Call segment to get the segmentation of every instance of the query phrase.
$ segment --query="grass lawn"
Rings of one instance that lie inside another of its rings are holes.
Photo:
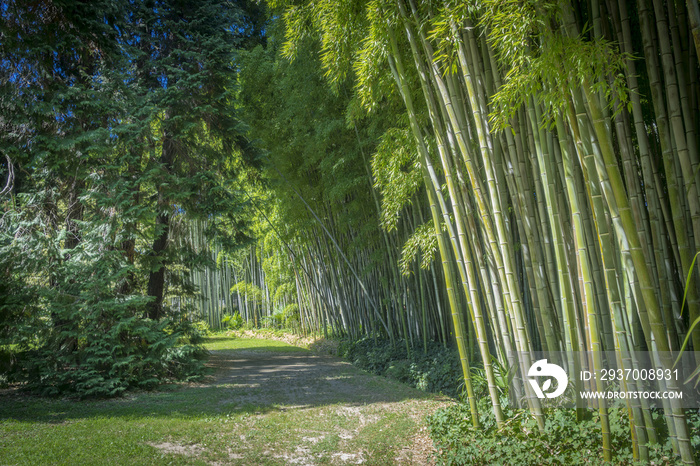
[[[223,334],[216,334],[206,339],[205,347],[209,350],[235,350],[285,352],[298,352],[310,354],[310,350],[290,345],[284,342],[270,339],[242,338],[230,337]]]
[[[426,460],[427,437],[423,429],[423,417],[445,402],[391,380],[370,375],[334,358],[318,358],[307,350],[276,341],[213,336],[206,345],[213,351],[212,363],[215,373],[203,383],[167,386],[156,392],[137,392],[115,400],[81,401],[32,397],[9,390],[0,393],[0,465],[27,464],[389,464],[397,463],[418,464]]]

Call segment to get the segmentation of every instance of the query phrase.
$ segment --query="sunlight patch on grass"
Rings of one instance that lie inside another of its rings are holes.
[[[249,338],[241,338],[222,335],[214,335],[206,339],[204,345],[209,350],[253,350],[277,352],[290,352],[309,353],[309,350],[290,345],[284,342],[275,340],[269,340]]]

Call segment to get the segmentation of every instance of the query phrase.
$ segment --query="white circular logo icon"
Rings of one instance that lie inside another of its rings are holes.
[[[563,394],[568,385],[568,378],[566,373],[563,368],[556,364],[548,363],[546,359],[541,359],[532,364],[528,372],[529,381],[538,398],[554,398]],[[552,385],[552,379],[555,379],[557,383],[556,390],[549,392]],[[541,385],[540,380],[546,378]]]

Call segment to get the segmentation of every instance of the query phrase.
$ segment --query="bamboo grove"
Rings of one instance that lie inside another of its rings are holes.
[[[700,316],[697,273],[691,273],[695,252],[700,251],[700,200],[697,189],[700,121],[698,7],[695,1],[526,1],[420,2],[413,0],[346,2],[329,0],[318,2],[269,2],[284,21],[286,41],[279,48],[293,64],[268,63],[267,72],[287,76],[296,59],[310,80],[317,80],[321,68],[330,97],[346,120],[343,128],[307,128],[306,132],[328,142],[301,151],[294,135],[277,126],[258,138],[278,143],[270,149],[271,175],[287,198],[277,202],[267,233],[272,249],[285,256],[292,270],[303,329],[331,326],[352,336],[377,333],[393,338],[456,340],[474,423],[480,422],[469,367],[482,367],[497,424],[507,422],[497,386],[498,367],[531,366],[534,351],[593,351],[594,359],[561,361],[573,370],[602,368],[602,351],[617,353],[616,367],[637,367],[632,351],[650,351],[660,367],[672,368],[678,350],[700,348],[700,334],[688,330]],[[635,458],[648,461],[647,445],[660,440],[648,402],[627,402]],[[671,399],[660,405],[675,452],[685,464],[694,461],[684,409]],[[605,461],[614,458],[606,401],[598,403]],[[525,385],[525,392],[517,394],[543,430],[547,411]],[[310,92],[307,98],[305,122],[319,117],[321,99]],[[347,180],[355,176],[354,186],[334,193],[332,184]],[[350,212],[358,202],[366,208],[361,212]],[[309,43],[317,44],[318,52],[309,52]],[[338,166],[353,159],[354,168]],[[381,231],[365,226],[380,223]]]

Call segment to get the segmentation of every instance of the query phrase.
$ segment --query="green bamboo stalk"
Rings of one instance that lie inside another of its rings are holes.
[[[405,77],[405,73],[392,27],[389,25],[388,30],[391,48],[393,53],[390,57],[390,64],[396,83],[399,88],[408,112],[411,128],[415,137],[421,158],[421,168],[425,184],[427,188],[433,221],[438,241],[450,306],[452,312],[455,334],[466,388],[472,416],[472,422],[475,427],[479,427],[479,418],[472,386],[469,366],[467,345],[463,333],[463,325],[461,313],[457,307],[456,298],[453,283],[452,273],[448,260],[448,250],[444,240],[440,226],[440,215],[436,201],[435,189],[431,189],[432,183],[426,163],[429,159],[428,151],[424,144],[418,122],[415,113],[411,95]]]

